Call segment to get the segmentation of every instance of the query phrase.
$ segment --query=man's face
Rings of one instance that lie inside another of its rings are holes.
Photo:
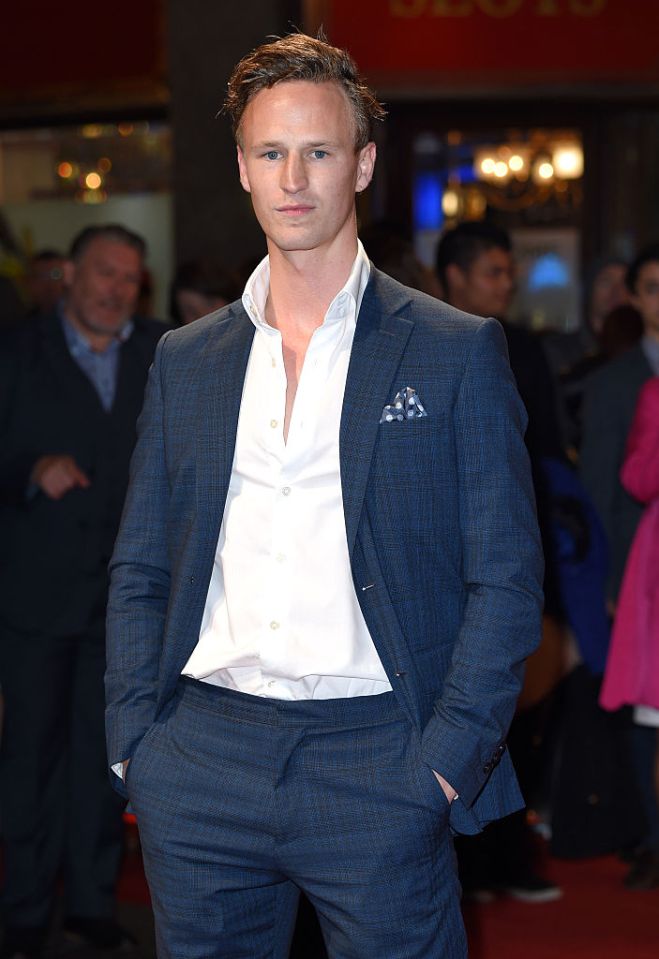
[[[99,335],[113,335],[119,332],[134,311],[139,291],[142,267],[142,259],[138,251],[127,245],[108,238],[99,237],[92,240],[76,262],[68,261],[65,267],[65,277],[67,285],[66,310],[75,324],[84,331]]]
[[[286,252],[338,249],[345,239],[353,244],[356,233],[355,193],[364,189],[371,180],[375,159],[375,146],[372,142],[359,151],[355,150],[355,124],[347,97],[339,86],[333,83],[315,83],[304,81],[287,81],[261,91],[248,104],[241,121],[238,157],[241,185],[251,195],[255,213],[270,245]]]
[[[659,340],[659,261],[650,261],[643,265],[638,274],[634,293],[631,297],[632,304],[641,314],[646,334]]]
[[[450,264],[446,271],[448,289],[447,294],[450,303],[460,309],[478,316],[504,318],[508,312],[514,291],[514,265],[511,253],[501,248],[491,248],[479,254],[467,269],[463,270],[456,264]]]

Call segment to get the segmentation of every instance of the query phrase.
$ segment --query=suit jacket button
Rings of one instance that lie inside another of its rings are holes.
[[[488,774],[492,771],[492,767],[493,768],[491,763],[486,763],[483,767],[483,773]]]

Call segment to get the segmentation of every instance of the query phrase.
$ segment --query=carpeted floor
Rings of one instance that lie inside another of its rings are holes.
[[[612,857],[576,862],[548,860],[545,874],[564,889],[563,899],[552,903],[530,905],[503,899],[484,905],[469,904],[464,909],[470,943],[470,959],[659,959],[659,889],[646,892],[631,892],[624,889],[621,883],[627,867]],[[124,924],[140,939],[139,959],[152,959],[152,923],[138,849],[132,848],[127,857],[119,891]],[[323,951],[317,942],[313,924],[298,930],[294,951],[295,959],[321,959]],[[79,954],[75,959],[93,959]]]
[[[659,959],[659,889],[645,892],[627,891],[621,886],[627,867],[612,856],[578,862],[548,861],[546,875],[563,888],[564,898],[552,903],[532,905],[503,900],[484,905],[466,905],[465,916],[470,942],[470,959]]]

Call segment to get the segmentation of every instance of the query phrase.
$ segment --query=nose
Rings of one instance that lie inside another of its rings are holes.
[[[125,304],[133,302],[137,298],[138,284],[131,280],[116,278],[111,288],[111,293],[114,299],[119,303]]]
[[[294,194],[304,189],[307,184],[307,176],[303,160],[299,155],[291,152],[286,158],[282,166],[281,188],[288,194]]]

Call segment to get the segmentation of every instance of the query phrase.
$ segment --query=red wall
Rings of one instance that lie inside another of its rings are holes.
[[[452,85],[477,81],[516,83],[539,82],[601,82],[609,80],[659,81],[659,0],[330,0],[326,23],[331,42],[349,48],[363,72],[371,78],[387,76],[412,82],[431,76],[449,79]]]
[[[0,97],[28,98],[33,92],[48,89],[56,96],[58,89],[89,91],[99,87],[106,88],[115,84],[140,83],[160,79],[163,72],[162,0],[112,0],[105,2],[90,0],[12,0],[3,11],[0,27]]]

